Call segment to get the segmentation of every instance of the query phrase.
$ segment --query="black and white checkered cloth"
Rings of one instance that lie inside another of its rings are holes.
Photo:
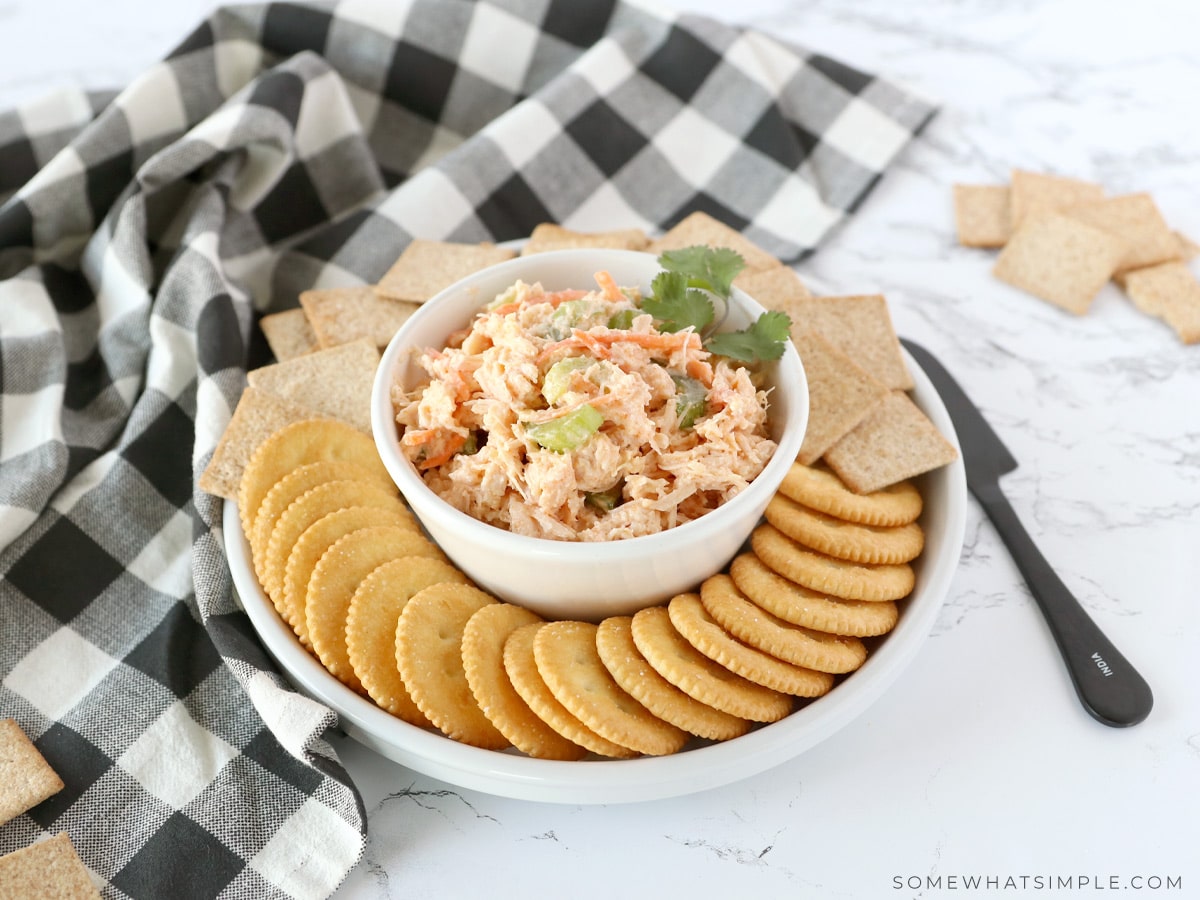
[[[584,230],[668,227],[694,210],[705,210],[787,260],[798,260],[859,205],[889,164],[932,114],[931,107],[887,82],[753,32],[616,0],[345,0],[339,4],[279,3],[219,9],[162,62],[114,96],[64,92],[0,117],[0,717],[15,717],[67,784],[63,792],[0,828],[0,854],[66,830],[107,897],[322,897],[333,891],[363,852],[365,821],[360,798],[323,735],[337,723],[333,713],[291,691],[276,673],[233,597],[221,536],[221,501],[194,488],[243,388],[246,368],[267,361],[255,317],[295,305],[299,290],[376,281],[412,237],[466,241],[517,239],[545,220]]]

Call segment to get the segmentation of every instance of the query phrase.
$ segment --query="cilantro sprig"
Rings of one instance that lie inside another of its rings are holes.
[[[719,297],[725,304],[729,302],[733,280],[745,266],[743,258],[735,251],[722,247],[692,246],[662,253],[658,260],[663,269],[651,282],[651,295],[643,299],[641,308],[656,319],[660,330],[673,333],[690,327],[703,336],[705,348],[715,354],[746,362],[774,360],[782,357],[790,332],[791,320],[785,313],[773,311],[764,313],[747,328],[737,331],[706,335],[716,316],[711,296]]]
[[[790,335],[791,321],[787,314],[777,311],[767,311],[746,329],[739,331],[714,334],[705,343],[705,347],[712,353],[743,361],[779,359],[783,354]]]
[[[704,291],[689,287],[689,279],[684,273],[672,271],[662,271],[652,280],[652,295],[644,298],[641,305],[643,310],[655,318],[660,331],[677,332],[691,327],[701,333],[713,320],[715,314],[712,302]]]
[[[684,275],[688,278],[691,287],[703,289],[727,298],[730,293],[733,280],[745,267],[745,261],[736,251],[723,247],[692,246],[679,249],[664,251],[659,258],[659,262],[666,270]]]

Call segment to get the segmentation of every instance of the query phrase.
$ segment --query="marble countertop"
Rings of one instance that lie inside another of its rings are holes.
[[[1111,192],[1149,191],[1173,227],[1200,237],[1200,136],[1194,114],[1200,70],[1188,0],[1142,0],[1135,8],[1106,0],[928,0],[906,5],[878,0],[689,0],[676,5],[751,24],[843,61],[885,74],[942,104],[942,112],[844,229],[798,271],[817,293],[885,293],[898,330],[938,354],[980,406],[1021,464],[1002,484],[1022,520],[1070,590],[1155,689],[1156,707],[1147,722],[1124,731],[1105,728],[1083,711],[1031,596],[988,520],[972,501],[960,567],[928,642],[902,677],[861,717],[797,759],[740,782],[683,798],[627,805],[567,806],[510,800],[467,791],[414,774],[345,738],[335,744],[363,792],[371,828],[366,856],[336,895],[340,898],[488,897],[934,897],[972,895],[965,878],[1004,895],[1066,897],[1098,889],[1135,888],[1184,898],[1200,892],[1193,805],[1200,792],[1200,683],[1191,664],[1200,634],[1200,411],[1200,346],[1185,347],[1166,326],[1139,313],[1114,285],[1104,287],[1087,316],[1074,317],[992,279],[990,252],[959,247],[954,240],[950,185],[1004,181],[1013,166],[1100,181]],[[66,82],[116,88],[172,47],[210,8],[200,0],[149,5],[130,0],[78,7],[67,0],[0,3],[0,109]]]

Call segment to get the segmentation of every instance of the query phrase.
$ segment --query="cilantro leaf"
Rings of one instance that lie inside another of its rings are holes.
[[[745,266],[743,258],[734,250],[724,247],[712,248],[698,245],[663,252],[658,260],[663,269],[651,282],[651,295],[642,300],[641,309],[654,317],[660,332],[677,332],[690,327],[699,333],[712,324],[716,316],[711,296],[716,295],[729,302],[733,280]],[[778,359],[782,356],[790,333],[791,321],[785,313],[773,311],[765,313],[749,327],[741,331],[716,334],[704,341],[709,352],[743,362]]]
[[[743,258],[734,250],[724,247],[712,248],[698,245],[662,252],[658,262],[668,271],[682,274],[687,277],[689,286],[708,290],[724,298],[728,299],[733,279],[746,267]]]
[[[704,345],[712,353],[743,361],[779,359],[783,354],[790,334],[791,321],[787,314],[777,311],[764,312],[749,328],[740,331],[715,334]]]
[[[651,281],[652,295],[642,300],[642,309],[658,320],[659,331],[676,332],[692,326],[698,333],[714,319],[714,309],[712,303],[702,291],[689,288],[686,274],[666,271],[660,273]]]

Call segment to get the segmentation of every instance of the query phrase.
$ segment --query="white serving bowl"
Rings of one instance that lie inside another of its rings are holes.
[[[541,284],[547,291],[595,287],[594,273],[606,269],[620,286],[638,286],[648,295],[652,278],[662,269],[654,255],[622,250],[582,249],[556,251],[516,258],[484,269],[447,288],[426,303],[402,326],[384,352],[374,383],[371,401],[373,433],[383,462],[419,520],[450,559],[483,589],[504,600],[528,607],[544,617],[598,620],[608,616],[628,614],[695,587],[703,579],[721,570],[734,556],[757,523],[802,445],[809,409],[807,383],[799,356],[790,342],[782,359],[766,364],[766,380],[771,389],[769,415],[777,451],[759,476],[742,493],[701,518],[654,535],[607,542],[568,542],[522,536],[482,522],[456,509],[432,491],[400,451],[391,388],[398,381],[408,388],[416,384],[423,374],[413,357],[427,348],[443,348],[449,335],[468,324],[475,313],[518,280]],[[750,297],[736,288],[723,329],[745,328],[765,310]]]
[[[224,541],[237,596],[270,655],[298,691],[338,712],[340,727],[354,739],[403,766],[458,787],[525,800],[571,804],[609,804],[662,799],[707,790],[746,779],[791,760],[837,732],[883,697],[921,650],[948,593],[962,551],[968,496],[961,459],[917,479],[925,503],[920,521],[926,537],[923,552],[913,564],[916,577],[913,592],[901,602],[899,622],[887,636],[872,640],[871,654],[860,669],[841,679],[829,694],[803,706],[785,718],[728,741],[713,744],[697,741],[677,755],[620,760],[590,759],[578,762],[533,759],[514,752],[496,752],[463,744],[398,719],[336,680],[300,643],[259,586],[251,564],[249,545],[242,531],[236,503],[226,502],[223,515]],[[947,438],[957,446],[955,431],[935,388],[909,354],[904,353],[916,385],[910,396]]]

